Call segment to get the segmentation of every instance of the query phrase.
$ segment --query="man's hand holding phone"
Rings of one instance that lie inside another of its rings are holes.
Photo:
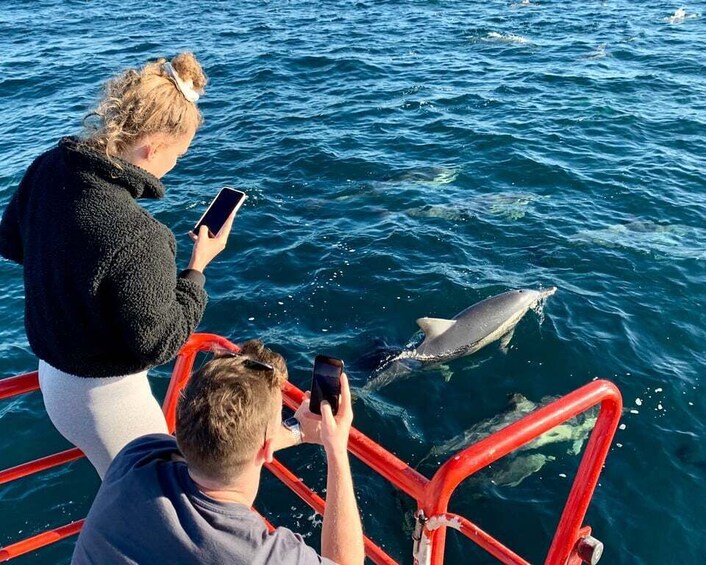
[[[328,455],[346,455],[348,437],[352,421],[352,412],[351,397],[347,377],[343,370],[344,362],[339,359],[322,355],[318,355],[315,360],[312,378],[311,392],[305,392],[305,398],[295,415],[300,424],[302,440],[307,443],[315,443],[323,445]]]
[[[306,398],[302,417],[320,420],[319,436],[325,451],[327,460],[326,501],[327,505],[324,513],[321,538],[321,555],[341,565],[357,565],[363,562],[365,556],[361,521],[356,502],[347,448],[353,417],[351,397],[347,376],[343,371],[343,360],[320,355],[315,359],[310,398]]]
[[[294,415],[300,425],[301,439],[303,443],[322,444],[321,437],[321,416],[312,413],[310,409],[310,392],[306,391],[304,399]]]
[[[326,399],[321,402],[321,413],[322,421],[320,434],[322,443],[326,452],[328,458],[336,458],[343,457],[347,458],[347,448],[349,435],[353,419],[353,415],[350,390],[347,375],[343,372],[340,377],[340,389],[341,391],[337,414],[333,414],[332,407]]]

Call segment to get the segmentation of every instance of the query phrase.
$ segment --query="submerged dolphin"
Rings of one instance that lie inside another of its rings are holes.
[[[476,479],[482,483],[488,482],[496,486],[517,486],[526,478],[542,469],[547,462],[555,461],[558,454],[578,455],[597,422],[598,408],[593,408],[557,426],[509,454],[478,474]],[[510,397],[510,405],[508,409],[488,419],[478,423],[456,436],[438,445],[433,446],[427,455],[419,461],[418,467],[428,461],[435,465],[449,456],[456,453],[515,422],[557,398],[547,397],[536,403],[519,394],[515,394]],[[553,455],[538,450],[547,446],[555,446]]]
[[[416,348],[405,350],[398,355],[385,361],[377,370],[374,378],[365,385],[365,390],[378,389],[392,382],[396,377],[410,372],[423,364],[443,362],[474,353],[483,347],[499,339],[501,340],[501,348],[506,351],[513,334],[515,326],[530,308],[536,308],[542,301],[556,292],[556,287],[551,287],[545,290],[535,290],[525,289],[509,291],[486,299],[473,305],[449,320],[427,317],[418,319],[417,323],[425,335],[424,339]]]
[[[421,460],[419,464],[428,459],[443,458],[464,449],[472,444],[476,443],[495,432],[506,427],[538,409],[554,401],[557,397],[545,397],[538,404],[518,393],[511,396],[508,410],[474,425],[460,434],[438,445],[433,446],[428,454]],[[538,449],[545,446],[559,443],[567,445],[566,453],[572,455],[579,454],[584,443],[596,423],[598,410],[594,408],[553,428],[530,442],[519,448],[518,452]]]

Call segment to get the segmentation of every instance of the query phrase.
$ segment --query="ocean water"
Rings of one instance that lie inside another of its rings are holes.
[[[450,317],[479,300],[511,288],[559,287],[539,317],[531,312],[519,324],[507,355],[491,346],[471,356],[420,371],[355,402],[356,426],[429,476],[447,456],[426,457],[432,449],[508,409],[508,395],[520,393],[532,402],[567,393],[600,376],[618,385],[627,407],[585,522],[606,545],[603,564],[700,563],[706,553],[706,459],[703,372],[706,365],[706,201],[704,132],[706,127],[706,2],[624,1],[553,2],[351,1],[203,1],[105,2],[20,0],[3,4],[0,14],[0,205],[3,209],[32,159],[65,135],[80,132],[81,117],[95,104],[102,82],[122,69],[190,49],[201,59],[211,80],[200,105],[206,120],[187,155],[166,178],[167,198],[146,206],[178,235],[180,265],[191,255],[186,233],[221,185],[235,185],[251,195],[235,223],[228,249],[207,270],[210,301],[200,329],[240,340],[258,336],[288,358],[291,381],[306,389],[314,355],[322,352],[345,358],[355,390],[366,384],[383,345],[402,346],[416,333],[419,316]],[[450,505],[533,562],[543,561],[579,459],[567,442],[540,447],[508,481],[503,469],[491,470],[461,486]],[[83,460],[0,488],[0,546],[85,515],[99,482]],[[366,532],[402,563],[411,563],[410,523],[414,504],[355,463],[355,481]],[[40,396],[36,393],[0,404],[0,469],[67,446],[45,417]],[[21,268],[0,260],[0,375],[9,376],[37,367],[24,332]],[[321,519],[266,474],[256,506],[276,524],[288,525],[318,544]],[[319,448],[305,446],[281,457],[319,490],[324,487],[324,460]],[[468,541],[450,532],[447,544],[447,563],[493,563]],[[68,563],[73,541],[67,540],[17,561],[21,563]],[[171,366],[152,371],[154,393],[164,395]]]

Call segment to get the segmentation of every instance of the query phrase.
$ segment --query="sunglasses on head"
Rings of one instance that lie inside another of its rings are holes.
[[[247,368],[255,371],[262,372],[266,371],[269,372],[274,373],[274,369],[272,365],[247,357],[243,357],[242,364]]]
[[[259,372],[270,372],[274,374],[274,367],[271,365],[243,355],[239,352],[234,352],[226,350],[218,350],[214,352],[216,357],[236,357],[240,358],[242,363],[246,368]]]

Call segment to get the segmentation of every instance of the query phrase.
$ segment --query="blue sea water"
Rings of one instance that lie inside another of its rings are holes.
[[[401,346],[415,333],[418,316],[450,317],[483,298],[513,288],[559,287],[539,318],[531,312],[519,325],[507,356],[493,347],[393,383],[355,405],[357,427],[405,460],[418,466],[432,448],[506,409],[508,394],[520,393],[533,401],[569,392],[598,377],[611,379],[621,390],[627,407],[585,522],[606,545],[604,564],[701,563],[706,553],[706,456],[702,373],[706,364],[706,226],[704,131],[706,126],[706,2],[632,2],[625,0],[575,2],[331,1],[203,1],[107,2],[17,0],[0,10],[0,205],[3,209],[32,159],[65,135],[80,132],[81,118],[95,104],[103,81],[122,69],[190,49],[200,57],[211,80],[200,104],[206,120],[187,155],[166,178],[167,197],[146,207],[178,235],[180,264],[185,266],[191,250],[185,234],[221,185],[235,185],[251,195],[235,224],[229,247],[207,270],[210,303],[200,328],[239,340],[258,336],[288,358],[291,381],[305,389],[314,355],[323,352],[345,358],[356,390],[370,379],[369,355],[384,343]],[[515,486],[468,481],[452,499],[452,506],[533,562],[543,561],[579,458],[547,446],[553,459]],[[99,483],[88,463],[81,461],[0,488],[0,545],[84,516]],[[355,478],[365,531],[401,562],[411,563],[410,523],[413,504],[356,463]],[[0,469],[67,446],[45,417],[39,393],[0,403]],[[0,260],[0,376],[14,375],[37,367],[22,325],[24,300],[20,267]],[[317,544],[321,520],[267,475],[256,504],[274,523],[290,526]],[[319,448],[306,446],[282,457],[313,485],[322,490],[324,461]],[[492,563],[469,542],[451,532],[447,544],[448,563]],[[20,559],[19,563],[67,563],[74,543],[70,539]],[[171,369],[168,365],[152,371],[153,390],[163,396]],[[419,465],[429,476],[443,458]],[[686,17],[669,19],[682,6]]]

